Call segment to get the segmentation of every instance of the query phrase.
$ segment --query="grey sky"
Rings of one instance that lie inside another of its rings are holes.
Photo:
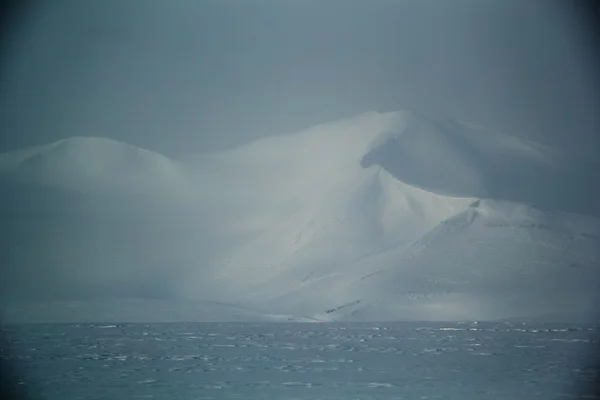
[[[586,42],[578,38],[570,14],[549,1],[383,1],[333,0],[248,1],[140,0],[120,1],[56,0],[39,7],[12,37],[2,75],[0,126],[3,133],[0,149],[7,150],[77,135],[108,136],[171,155],[216,151],[263,136],[294,131],[314,124],[376,109],[410,109],[462,118],[578,151],[595,151],[597,142],[595,134],[600,124],[597,114],[598,99],[589,71],[594,71]]]

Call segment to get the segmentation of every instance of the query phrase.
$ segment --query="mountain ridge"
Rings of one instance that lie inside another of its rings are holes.
[[[596,245],[600,245],[600,229],[593,197],[573,195],[587,191],[593,174],[578,181],[571,179],[589,165],[542,145],[485,130],[475,125],[408,112],[371,113],[316,126],[296,134],[266,138],[221,153],[177,160],[108,139],[73,138],[23,151],[0,154],[0,185],[11,191],[10,181],[25,186],[13,200],[4,197],[2,211],[21,210],[0,232],[13,249],[2,261],[16,270],[4,280],[19,299],[48,290],[49,301],[60,286],[61,296],[76,298],[87,291],[102,299],[130,295],[244,304],[261,315],[301,316],[317,320],[464,319],[503,319],[555,314],[543,304],[556,305],[568,317],[568,307],[584,309],[598,265]],[[47,286],[41,288],[26,278],[42,268]],[[45,194],[51,187],[55,194],[51,205],[43,205]]]

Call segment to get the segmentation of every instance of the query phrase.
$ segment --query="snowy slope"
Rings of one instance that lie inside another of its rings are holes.
[[[20,271],[2,279],[10,285],[8,293],[43,293],[63,299],[98,301],[103,298],[137,296],[144,298],[187,299],[204,304],[193,313],[195,320],[225,320],[284,318],[289,315],[327,320],[452,319],[489,319],[551,315],[569,316],[585,312],[598,266],[598,209],[592,193],[590,165],[538,144],[455,121],[438,120],[412,112],[373,113],[314,127],[298,134],[267,138],[218,154],[176,160],[110,140],[98,138],[71,138],[46,146],[0,155],[3,182],[20,182],[34,187],[53,188],[54,192],[27,192],[27,202],[2,200],[2,211],[8,213],[27,205],[23,215],[1,229],[0,233],[14,250],[0,260]],[[215,304],[249,307],[253,312],[239,312]],[[85,193],[85,201],[61,191]],[[44,280],[29,280],[40,269]],[[170,200],[148,204],[147,200],[157,197]],[[159,307],[156,312],[170,314],[169,307]]]
[[[355,177],[332,187],[323,194],[263,231],[247,242],[214,261],[212,280],[223,287],[222,293],[225,299],[231,296],[242,296],[244,301],[259,300],[261,305],[267,304],[286,292],[309,286],[317,281],[346,274],[354,263],[365,256],[392,248],[407,248],[413,241],[443,220],[465,209],[475,199],[447,197],[424,191],[393,179],[390,174],[378,167],[357,171]],[[193,284],[188,294],[193,294]]]
[[[255,234],[270,229],[309,203],[319,201],[325,192],[346,181],[356,179],[356,175],[361,173],[360,161],[369,143],[381,132],[392,128],[396,119],[394,113],[382,114],[371,112],[348,119],[316,126],[296,134],[264,138],[251,143],[219,154],[198,156],[186,159],[184,163],[195,180],[195,185],[208,189],[203,192],[203,201],[222,217],[222,226],[229,234]]]
[[[233,291],[224,293],[258,309],[310,316],[323,321],[348,321],[413,319],[428,320],[476,320],[535,317],[546,314],[564,320],[585,318],[595,312],[595,296],[600,265],[600,221],[594,218],[573,214],[539,209],[516,203],[489,201],[477,201],[468,207],[457,198],[456,206],[465,210],[442,221],[414,241],[388,243],[380,237],[373,244],[342,228],[317,243],[332,244],[332,249],[309,248],[309,255],[289,254],[286,259],[277,249],[284,248],[285,235],[276,230],[269,241],[244,248],[236,263],[219,266],[219,271],[227,273],[224,286]]]
[[[529,206],[495,201],[478,201],[467,210],[452,217],[432,229],[398,257],[388,261],[388,265],[375,273],[362,276],[348,287],[347,296],[339,305],[350,305],[321,317],[335,320],[394,319],[470,320],[516,318],[532,318],[538,315],[550,315],[567,320],[593,314],[596,310],[595,294],[598,283],[600,232],[600,221],[579,215],[536,209]]]
[[[429,118],[413,113],[402,112],[397,114],[397,119],[392,129],[382,132],[370,145],[361,162],[362,166],[381,165],[399,180],[439,193],[463,196],[508,200],[573,212],[597,213],[598,205],[581,191],[597,185],[597,175],[591,175],[600,165],[569,157],[556,150],[522,139],[490,131],[478,126],[451,120],[441,120]],[[556,190],[557,183],[564,188],[560,191]]]
[[[15,152],[0,154],[0,175],[23,182],[35,183],[50,187],[55,187],[83,193],[106,193],[106,192],[146,194],[169,194],[179,195],[189,189],[185,181],[185,175],[177,163],[159,154],[110,139],[94,137],[72,137],[49,144]]]
[[[417,284],[423,265],[441,265],[443,270],[430,272],[449,282],[464,274],[464,256],[472,254],[471,265],[479,258],[491,271],[506,270],[506,280],[514,279],[514,294],[518,299],[533,281],[547,282],[573,273],[568,265],[587,265],[585,282],[590,282],[596,270],[594,236],[575,242],[576,252],[549,251],[547,242],[559,243],[577,235],[578,225],[569,226],[565,221],[578,221],[596,228],[597,219],[556,211],[541,213],[526,203],[579,211],[585,208],[563,188],[572,184],[568,178],[579,166],[576,161],[536,143],[490,132],[470,124],[432,119],[414,113],[365,114],[352,120],[351,128],[359,124],[361,131],[355,131],[343,123],[321,126],[298,135],[265,139],[205,161],[217,177],[222,162],[232,177],[241,170],[242,190],[258,197],[256,211],[246,223],[242,215],[237,223],[253,233],[244,244],[213,260],[209,280],[219,287],[224,299],[234,298],[259,309],[314,315],[322,319],[459,318],[445,308],[435,312],[413,302],[396,309],[405,300],[398,292],[421,298],[453,296],[455,288],[438,288],[433,280]],[[481,208],[468,208],[479,198],[500,199],[501,203],[483,203],[508,208],[507,223],[519,225],[522,221],[513,214],[524,215],[532,226],[521,227],[517,236],[512,229],[445,231],[445,227]],[[535,311],[513,302],[497,310],[490,306],[461,316],[483,319],[510,316],[512,312],[534,315]],[[492,303],[499,302],[510,293],[511,289],[475,290],[479,283],[473,283],[461,296],[463,302],[478,304],[494,293]],[[414,254],[420,243],[433,235],[437,240],[423,252],[427,257],[417,265]],[[529,298],[540,302],[537,306],[559,305],[544,300],[543,286],[533,286]],[[184,285],[186,294],[193,297],[195,280],[191,279]],[[516,270],[507,270],[502,267],[507,258],[521,267]],[[476,253],[470,240],[490,242]],[[553,264],[554,270],[534,268],[539,263]],[[341,306],[345,312],[318,314]],[[379,306],[364,306],[370,298]],[[487,279],[493,283],[496,275],[490,273]],[[486,270],[474,271],[487,277]],[[549,225],[545,231],[536,228]],[[548,225],[547,218],[557,223]]]

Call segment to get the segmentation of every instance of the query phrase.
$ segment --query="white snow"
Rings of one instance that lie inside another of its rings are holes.
[[[342,300],[339,304],[348,304],[354,299],[362,299],[358,303],[330,315],[328,319],[353,320],[375,319],[476,320],[512,318],[532,318],[538,315],[553,315],[557,318],[579,318],[596,312],[595,289],[598,284],[598,269],[597,248],[600,237],[600,221],[577,215],[536,210],[527,206],[495,201],[478,202],[467,210],[445,221],[429,232],[396,257],[377,263],[384,267],[373,274],[360,277],[346,290],[354,296]]]
[[[597,248],[600,243],[600,221],[593,216],[593,199],[576,200],[573,193],[582,193],[588,181],[571,179],[583,167],[576,159],[540,145],[469,124],[431,118],[411,112],[365,113],[349,119],[321,125],[296,134],[268,138],[218,154],[197,156],[178,161],[144,150],[102,138],[74,138],[24,151],[0,155],[0,168],[6,178],[93,193],[132,191],[152,196],[163,191],[192,199],[183,206],[166,203],[152,212],[176,215],[181,232],[175,236],[156,215],[144,221],[144,229],[157,232],[152,238],[143,236],[144,257],[135,257],[140,247],[132,247],[125,263],[111,252],[111,263],[136,264],[158,257],[172,292],[191,301],[210,301],[243,306],[252,311],[244,314],[244,318],[286,320],[292,315],[301,320],[388,320],[403,319],[440,320],[525,318],[551,315],[566,319],[589,312],[598,266]],[[208,305],[193,315],[199,320],[213,320],[221,312],[219,320],[240,320],[239,315],[221,307],[213,313]],[[83,276],[96,276],[106,259],[85,252],[91,259]],[[116,271],[104,284],[121,280],[125,289],[129,278],[144,271],[143,265],[134,267],[135,274]],[[70,233],[64,235],[62,247],[67,248]],[[207,236],[215,244],[201,246]]]

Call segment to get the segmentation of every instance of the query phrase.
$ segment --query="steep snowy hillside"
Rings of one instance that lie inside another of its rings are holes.
[[[289,234],[275,229],[268,241],[244,247],[234,263],[219,265],[220,274],[212,281],[232,291],[223,291],[225,297],[264,311],[309,316],[322,321],[404,320],[481,320],[515,318],[533,318],[551,315],[556,319],[567,320],[591,318],[596,311],[596,289],[600,281],[600,221],[594,218],[573,214],[539,209],[516,203],[489,201],[475,201],[468,207],[458,200],[455,205],[464,210],[442,221],[414,241],[391,243],[376,234],[374,242],[359,237],[355,230],[343,224],[312,246],[293,245]],[[407,231],[419,227],[406,224]]]
[[[214,274],[210,279],[223,288],[221,292],[225,299],[235,296],[246,301],[260,301],[262,305],[285,293],[308,287],[315,282],[329,277],[346,275],[356,261],[368,255],[392,248],[404,248],[443,220],[464,210],[475,199],[441,196],[397,181],[390,174],[378,167],[357,171],[353,178],[340,182],[305,205],[269,227],[243,245],[214,260],[212,267]],[[188,293],[193,296],[194,281],[188,281]],[[374,265],[363,268],[362,272],[369,271]]]
[[[73,137],[42,146],[15,152],[0,154],[0,173],[3,177],[18,181],[71,190],[76,192],[104,194],[108,191],[120,194],[129,193],[163,195],[168,194],[179,195],[189,189],[186,184],[183,172],[177,163],[159,154],[109,139],[92,137]]]
[[[600,256],[600,221],[579,215],[536,209],[525,205],[491,201],[478,201],[467,210],[441,223],[396,257],[387,259],[387,265],[379,263],[380,270],[360,277],[347,286],[344,299],[339,299],[339,304],[317,317],[332,320],[392,320],[396,319],[471,320],[514,318],[533,318],[540,315],[551,315],[566,320],[593,316],[596,311],[596,289],[599,283]]]

